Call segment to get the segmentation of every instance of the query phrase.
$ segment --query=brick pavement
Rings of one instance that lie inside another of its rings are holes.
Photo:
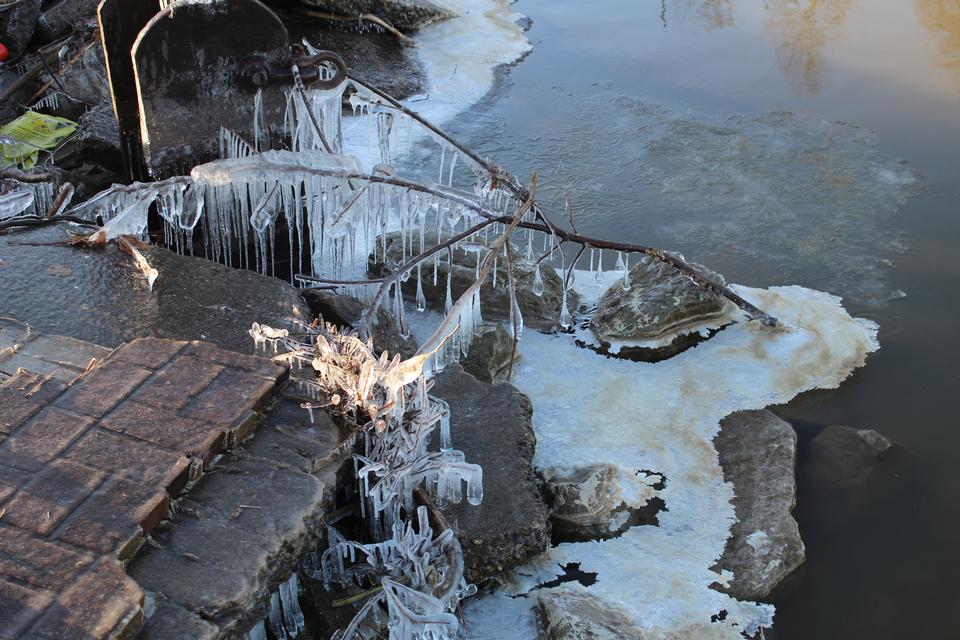
[[[123,563],[139,550],[145,536],[167,515],[170,501],[201,475],[215,455],[239,441],[254,428],[256,413],[286,371],[269,360],[221,350],[211,345],[145,338],[124,344],[112,353],[98,346],[55,336],[17,335],[17,324],[0,318],[0,621],[0,638],[102,639],[131,637],[142,624],[143,591],[125,574]],[[97,366],[72,383],[91,358],[97,358]],[[34,372],[16,371],[22,366]]]

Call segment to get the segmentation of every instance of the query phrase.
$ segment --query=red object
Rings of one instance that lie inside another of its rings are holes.
[[[9,56],[9,52],[6,46],[0,43],[0,62],[3,62],[7,60]]]

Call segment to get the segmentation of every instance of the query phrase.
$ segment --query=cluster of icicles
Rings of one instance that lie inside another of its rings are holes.
[[[21,183],[10,180],[0,180],[0,220],[21,216],[45,216],[49,211],[53,201],[53,188],[50,182],[31,183]]]
[[[333,325],[312,326],[294,321],[299,339],[292,339],[289,330],[254,324],[249,332],[258,348],[280,353],[275,359],[288,362],[293,368],[310,367],[315,377],[295,377],[300,389],[311,401],[302,405],[311,412],[318,409],[337,413],[359,427],[354,433],[362,439],[363,453],[353,457],[361,498],[361,510],[375,543],[365,544],[349,541],[333,528],[328,527],[328,546],[320,560],[308,560],[305,570],[329,589],[335,584],[345,589],[376,589],[360,609],[352,623],[334,637],[340,640],[363,638],[361,626],[387,627],[391,640],[427,639],[444,640],[456,637],[459,622],[452,613],[460,599],[476,591],[463,580],[462,551],[451,529],[434,536],[424,507],[414,507],[414,490],[422,489],[439,503],[462,501],[465,484],[467,501],[477,506],[482,500],[482,468],[466,462],[463,453],[452,448],[449,406],[428,393],[430,385],[423,372],[424,358],[376,357],[371,340],[364,341],[354,332],[340,331]],[[440,451],[430,452],[427,444],[439,428]]]
[[[248,633],[249,640],[268,640],[267,629],[276,640],[296,639],[305,628],[305,619],[299,603],[299,577],[295,571],[287,580],[283,582],[271,596],[269,613],[267,618],[256,624]]]

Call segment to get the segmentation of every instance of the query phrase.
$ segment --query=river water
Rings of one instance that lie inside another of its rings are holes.
[[[770,639],[959,637],[953,612],[960,601],[954,575],[960,567],[960,482],[960,434],[951,426],[960,352],[953,334],[957,323],[960,217],[960,2],[953,0],[608,0],[587,3],[551,0],[519,0],[512,9],[531,17],[532,52],[500,76],[492,93],[446,127],[521,178],[540,172],[539,198],[560,211],[569,196],[580,232],[673,249],[724,274],[729,281],[755,286],[797,284],[841,295],[850,313],[879,322],[881,350],[837,390],[806,393],[776,411],[796,425],[801,438],[797,516],[807,551],[807,564],[771,599],[778,609]],[[828,423],[876,429],[903,447],[865,486],[827,491],[807,482],[808,440]]]

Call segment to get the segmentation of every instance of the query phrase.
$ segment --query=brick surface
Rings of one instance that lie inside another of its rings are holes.
[[[106,483],[66,519],[56,532],[57,539],[67,543],[103,554],[124,555],[124,550],[139,547],[139,542],[131,542],[139,535],[150,532],[167,513],[169,506],[169,497],[164,489],[114,477]]]
[[[200,359],[227,367],[243,369],[261,376],[276,380],[284,376],[287,368],[272,362],[269,358],[257,357],[221,349],[209,343],[195,341],[188,344],[181,353]]]
[[[184,416],[207,422],[233,425],[242,419],[246,413],[261,404],[268,396],[275,383],[273,379],[267,379],[243,370],[227,369],[190,404],[180,413]]]
[[[12,377],[4,381],[0,388],[0,434],[7,434],[11,432],[66,388],[66,384],[59,380],[53,379],[47,380],[41,375],[22,371]]]
[[[26,470],[36,470],[55,458],[72,442],[93,425],[93,419],[77,415],[53,407],[49,407],[41,411],[24,424],[0,446],[0,463],[5,463]]]
[[[151,375],[150,371],[125,362],[110,361],[87,374],[84,378],[63,394],[55,402],[56,406],[77,413],[95,417],[102,417]]]
[[[204,390],[225,368],[214,363],[186,356],[180,356],[171,361],[166,367],[152,377],[134,394],[133,399],[140,403],[166,409],[178,410],[184,407],[192,397]]]
[[[16,494],[5,506],[3,515],[0,522],[42,535],[48,534],[95,489],[106,478],[104,473],[64,460],[57,460],[49,465],[28,484],[19,490]]]
[[[142,623],[143,593],[137,584],[125,574],[121,563],[108,559],[101,559],[94,568],[64,591],[29,632],[28,638],[67,640],[97,640],[116,637],[131,637]]]
[[[101,421],[101,425],[106,429],[136,437],[188,456],[196,456],[207,462],[224,448],[225,430],[221,427],[179,416],[172,412],[140,404],[132,400],[126,402]]]
[[[44,591],[34,590],[0,579],[0,640],[11,640],[22,637],[24,632],[33,622],[48,606],[53,600],[53,594]]]
[[[12,377],[20,368],[32,372],[52,376],[63,381],[70,381],[79,374],[78,370],[53,363],[20,353],[15,353],[0,357],[0,372]]]
[[[139,338],[122,345],[110,356],[111,360],[125,362],[149,369],[158,369],[166,364],[182,349],[186,342],[160,339],[159,338]]]
[[[2,505],[6,499],[10,497],[22,486],[27,483],[32,474],[4,463],[4,457],[0,454],[0,505]]]
[[[161,449],[148,443],[101,429],[96,429],[88,434],[72,448],[66,457],[70,460],[97,469],[101,469],[133,481],[165,488],[174,487],[174,492],[183,486],[189,466],[189,461],[181,455]]]
[[[54,591],[59,591],[95,562],[92,554],[77,551],[59,544],[33,538],[29,533],[14,527],[0,524],[0,578],[11,578],[19,582]]]

